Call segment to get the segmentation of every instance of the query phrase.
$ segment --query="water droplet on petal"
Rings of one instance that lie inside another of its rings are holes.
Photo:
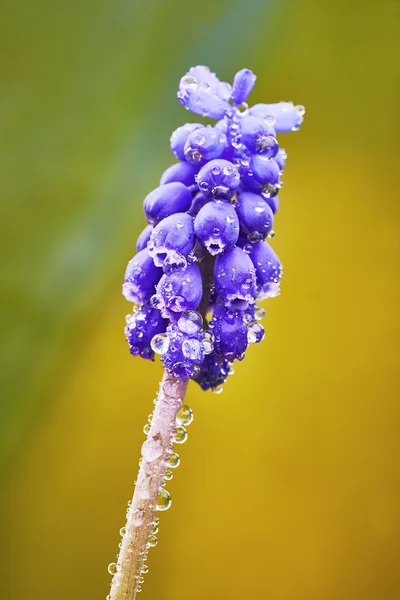
[[[254,311],[254,316],[256,320],[261,320],[263,319],[265,315],[265,311],[263,308],[259,307],[256,307]]]
[[[258,323],[251,323],[248,327],[248,332],[247,336],[249,344],[250,343],[256,343],[261,342],[265,335],[265,333],[264,329],[262,325]]]
[[[153,351],[161,355],[167,352],[168,348],[169,348],[170,340],[167,334],[163,333],[154,336],[151,341],[151,347]]]
[[[115,562],[108,564],[108,572],[113,575],[117,573],[118,569],[117,564]]]
[[[191,334],[198,332],[201,328],[203,323],[203,319],[199,312],[193,311],[185,311],[179,319],[178,324],[179,329],[184,333]]]
[[[241,116],[245,116],[247,113],[249,108],[247,103],[245,102],[244,102],[237,106],[237,110],[238,112]]]

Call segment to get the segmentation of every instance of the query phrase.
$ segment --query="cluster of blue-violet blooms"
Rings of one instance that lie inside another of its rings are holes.
[[[303,119],[304,107],[288,102],[255,105],[249,108],[246,102],[257,78],[249,69],[243,69],[236,74],[232,85],[220,81],[206,66],[195,66],[179,81],[178,98],[185,108],[203,117],[217,120],[216,124],[187,123],[172,133],[169,146],[177,161],[162,174],[159,186],[144,198],[144,211],[148,224],[137,240],[137,253],[127,265],[123,290],[124,297],[135,304],[133,314],[127,316],[126,337],[132,354],[151,360],[158,352],[166,369],[178,380],[194,379],[204,389],[220,390],[231,369],[233,360],[242,360],[249,344],[261,342],[265,332],[259,321],[265,313],[255,302],[278,295],[282,268],[277,255],[265,239],[273,236],[274,216],[279,206],[278,195],[287,154],[278,145],[277,134],[297,130]]]

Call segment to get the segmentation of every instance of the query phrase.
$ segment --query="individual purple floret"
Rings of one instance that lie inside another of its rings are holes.
[[[151,233],[153,229],[152,225],[147,225],[139,235],[137,239],[136,245],[136,249],[138,253],[139,252],[145,248],[146,248],[151,235]]]
[[[241,232],[246,235],[249,241],[253,243],[265,239],[272,228],[273,224],[273,213],[270,207],[262,196],[256,194],[251,192],[243,192],[238,196],[236,204],[236,210],[239,220]]]
[[[208,67],[199,66],[190,69],[188,73],[180,80],[178,92],[178,98],[187,110],[203,116],[215,119],[221,119],[229,110],[229,99],[231,92],[231,87],[226,84],[220,83],[214,73],[211,73]]]
[[[154,264],[153,260],[149,255],[148,249],[144,248],[134,256],[128,264],[125,274],[125,281],[123,285],[123,294],[128,301],[140,305],[148,301],[154,293],[155,287],[159,281],[162,275],[162,270]]]
[[[256,77],[251,70],[247,69],[243,69],[236,73],[234,78],[231,97],[235,105],[239,105],[246,101],[252,90],[256,81]]]
[[[230,361],[237,359],[241,360],[248,346],[248,323],[243,310],[229,308],[222,302],[218,302],[214,310],[213,316],[209,325],[214,337],[214,350],[219,356],[227,358]]]
[[[256,292],[256,283],[255,268],[248,254],[238,247],[233,247],[217,257],[215,262],[214,279],[217,293],[224,302],[227,307],[246,309],[248,305],[254,303]]]
[[[274,159],[264,155],[254,154],[251,154],[248,159],[242,159],[240,169],[241,180],[249,190],[260,192],[268,196],[274,195],[278,192],[279,188],[278,184],[280,175],[280,170],[278,165]]]
[[[176,314],[184,311],[197,309],[201,301],[203,290],[202,279],[199,267],[195,264],[190,264],[186,267],[180,268],[164,274],[157,285],[156,292],[152,299],[152,304],[160,310],[164,318],[174,318]]]
[[[186,123],[186,124],[177,128],[172,134],[170,140],[170,147],[172,152],[178,160],[184,161],[185,157],[184,150],[187,139],[190,133],[196,129],[204,126],[198,123]]]
[[[251,260],[255,267],[257,283],[257,299],[264,299],[268,297],[274,297],[278,295],[280,290],[279,285],[282,274],[282,269],[280,261],[276,254],[268,243],[264,241],[254,244],[252,251],[250,255]]]
[[[205,391],[211,388],[214,391],[219,391],[220,387],[226,380],[229,374],[231,366],[231,362],[227,359],[220,356],[214,351],[206,356],[197,374],[193,376],[193,380],[200,385],[201,388]]]
[[[243,117],[240,124],[240,133],[242,142],[251,153],[262,154],[268,158],[272,158],[278,153],[279,147],[276,137],[276,130],[267,121],[248,114],[247,116]]]
[[[185,143],[184,154],[186,160],[194,165],[198,166],[205,165],[208,161],[219,158],[223,153],[227,143],[226,135],[222,133],[217,129],[210,126],[209,126],[196,129],[189,135]]]
[[[187,257],[194,247],[195,241],[194,226],[192,217],[186,213],[177,213],[163,219],[153,230],[148,245],[149,254],[153,259],[156,266],[163,267],[167,269],[174,265],[179,266],[185,266],[187,262]]]
[[[160,181],[160,185],[162,185],[173,182],[180,182],[186,186],[190,186],[195,184],[195,177],[197,173],[198,169],[193,165],[187,162],[183,161],[175,164],[166,169],[161,177]]]
[[[166,217],[178,212],[184,212],[188,210],[191,204],[192,198],[192,194],[185,185],[179,182],[172,182],[160,186],[147,195],[144,201],[144,212],[149,223],[154,225]]]
[[[210,198],[206,196],[202,193],[201,192],[197,192],[192,201],[192,203],[187,213],[194,217],[195,217],[203,207],[204,206],[209,202],[210,202]]]
[[[210,254],[214,256],[235,245],[238,239],[239,233],[239,221],[234,207],[230,204],[211,201],[202,208],[196,217],[194,224],[195,233],[200,243],[207,249]]]
[[[221,201],[230,199],[236,192],[240,183],[240,175],[232,162],[222,159],[212,160],[202,167],[197,176],[197,181],[200,191],[204,194]]]
[[[249,114],[257,117],[264,118],[270,116],[275,120],[274,125],[276,131],[280,133],[294,131],[298,130],[303,120],[303,117],[305,110],[303,106],[294,106],[292,102],[281,102],[273,104],[259,104],[255,105],[249,110]]]
[[[139,355],[147,359],[154,360],[154,352],[151,347],[152,338],[166,331],[168,321],[162,317],[160,312],[149,304],[145,304],[132,315],[127,315],[127,323],[125,327],[125,334],[131,354],[135,356]]]
[[[158,352],[167,371],[182,382],[191,377],[204,389],[219,391],[231,368],[232,361],[242,359],[249,344],[259,343],[266,335],[260,321],[265,313],[255,302],[278,294],[282,269],[279,259],[265,239],[273,236],[274,216],[279,206],[278,193],[281,189],[287,154],[279,145],[277,134],[298,129],[303,119],[304,107],[285,102],[258,104],[249,108],[246,103],[256,81],[255,75],[248,69],[238,70],[231,85],[218,79],[207,67],[199,66],[190,69],[179,82],[178,97],[185,108],[196,114],[217,120],[216,124],[187,123],[174,131],[170,140],[171,151],[178,160],[162,174],[159,186],[144,199],[144,211],[149,224],[137,239],[138,254],[129,262],[122,291],[126,298],[140,307],[128,320],[126,335],[132,353],[151,359]]]

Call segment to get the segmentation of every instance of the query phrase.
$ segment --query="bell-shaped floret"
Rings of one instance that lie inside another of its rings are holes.
[[[162,273],[162,269],[156,266],[146,247],[134,256],[128,264],[125,274],[124,283],[122,287],[122,292],[127,300],[136,304],[140,305],[148,301],[155,292],[155,287],[160,280]]]
[[[196,217],[194,224],[195,234],[202,245],[208,250],[211,255],[216,255],[235,245],[239,235],[239,221],[234,207],[228,203],[219,203],[212,201],[207,204],[201,209]]]
[[[164,219],[153,229],[150,240],[148,244],[149,253],[153,258],[155,265],[160,267],[164,266],[167,269],[172,266],[185,266],[187,257],[194,247],[195,241],[193,218],[186,213],[177,213]]]

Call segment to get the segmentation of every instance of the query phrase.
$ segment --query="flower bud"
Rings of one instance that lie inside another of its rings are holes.
[[[147,244],[150,238],[153,227],[151,225],[147,225],[140,234],[137,239],[136,246],[137,252],[141,251],[142,250],[147,247]]]
[[[274,297],[278,295],[280,291],[279,285],[282,274],[282,267],[278,257],[270,245],[267,242],[263,241],[258,243],[254,244],[250,257],[255,267],[257,283],[257,299],[263,299],[269,297]]]
[[[185,146],[184,154],[186,161],[198,166],[203,165],[209,161],[220,157],[226,147],[227,139],[225,135],[215,128],[208,126],[194,130],[188,137]]]
[[[128,264],[125,274],[125,282],[123,285],[123,294],[127,300],[136,304],[140,305],[148,301],[155,291],[155,287],[159,281],[162,275],[162,269],[154,265],[153,259],[149,255],[148,249],[144,248],[134,256]]]
[[[204,247],[208,250],[211,255],[215,255],[234,245],[238,239],[239,233],[239,221],[235,209],[231,204],[225,203],[210,202],[203,207],[199,212],[194,223],[194,228],[197,238]]]
[[[149,255],[153,257],[155,265],[159,267],[165,266],[178,265],[184,266],[186,263],[186,259],[194,246],[195,240],[193,220],[191,216],[186,213],[177,213],[164,219],[153,229],[149,243],[148,242]]]
[[[160,185],[162,185],[173,182],[180,182],[186,186],[190,186],[195,184],[195,177],[197,170],[194,166],[187,162],[183,161],[172,165],[167,169],[166,169],[161,177],[160,181]]]
[[[231,97],[233,101],[236,105],[239,105],[246,101],[252,90],[256,81],[256,77],[251,70],[247,69],[243,69],[236,73],[234,78],[232,92]]]
[[[167,329],[168,321],[162,318],[160,311],[154,308],[149,304],[145,304],[132,315],[127,318],[127,324],[125,328],[125,335],[132,355],[139,355],[144,358],[152,360],[154,357],[154,352],[151,348],[151,341],[154,336],[162,333]]]
[[[183,312],[189,310],[196,310],[200,303],[203,291],[201,274],[198,266],[194,264],[190,264],[185,267],[177,269],[164,274],[157,285],[156,293],[152,299],[153,305],[160,309],[163,316],[167,318],[176,316],[177,313]]]
[[[234,165],[229,161],[221,159],[212,160],[202,167],[197,176],[197,181],[200,191],[205,195],[207,195],[217,200],[229,200],[236,192],[240,183],[240,177],[238,172]]]
[[[192,199],[192,195],[186,186],[179,182],[172,182],[160,186],[148,194],[144,201],[144,211],[147,219],[150,224],[155,224],[168,216],[177,212],[186,212],[190,207]]]
[[[279,133],[294,131],[298,130],[303,120],[303,117],[305,110],[303,106],[296,106],[291,102],[281,102],[273,104],[259,104],[255,105],[249,110],[249,114],[259,117],[264,119],[269,116],[275,119],[274,126],[275,130]]]
[[[186,124],[176,129],[172,134],[170,140],[170,147],[172,152],[179,160],[183,161],[185,160],[184,151],[185,144],[190,133],[196,129],[204,126],[198,123],[186,123]]]
[[[246,309],[249,304],[253,304],[256,292],[256,281],[254,265],[248,255],[240,248],[236,246],[217,256],[215,264],[214,275],[214,279],[217,293],[224,301],[227,307]]]
[[[236,210],[239,220],[241,232],[245,234],[251,242],[257,242],[265,239],[268,234],[271,230],[273,225],[273,213],[266,200],[257,194],[250,192],[243,192],[238,196],[236,204]]]

